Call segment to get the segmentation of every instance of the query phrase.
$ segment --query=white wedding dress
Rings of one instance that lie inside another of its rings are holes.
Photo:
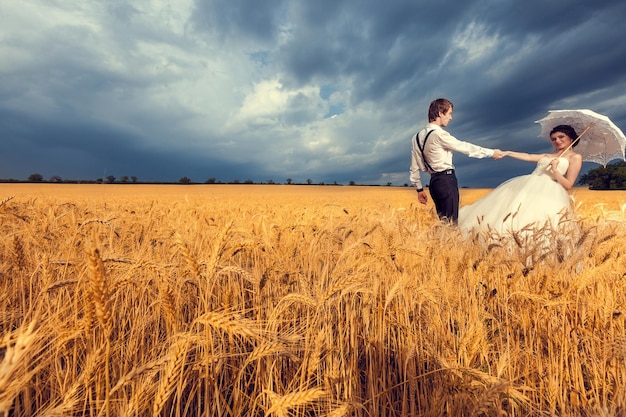
[[[531,174],[516,177],[504,182],[484,197],[472,204],[461,207],[459,211],[458,225],[462,232],[467,233],[473,230],[505,235],[520,231],[530,231],[547,227],[553,230],[557,230],[567,223],[572,213],[569,194],[558,182],[554,181],[546,170],[553,158],[545,156],[539,160],[535,169]],[[567,170],[570,162],[565,158],[559,158],[558,170],[564,175]]]

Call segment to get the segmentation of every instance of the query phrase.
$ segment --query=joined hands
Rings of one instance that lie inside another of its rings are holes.
[[[503,157],[507,156],[507,152],[505,152],[499,149],[495,149],[494,151],[493,158],[494,160],[498,160],[503,158]]]

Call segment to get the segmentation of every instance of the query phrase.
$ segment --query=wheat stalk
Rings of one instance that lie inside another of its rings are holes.
[[[323,354],[326,347],[326,341],[324,337],[324,330],[320,330],[316,337],[313,337],[313,349],[307,348],[306,351],[307,353],[305,357],[306,361],[306,375],[307,379],[319,371],[320,366],[322,359]]]
[[[113,328],[111,323],[112,311],[111,303],[112,299],[109,290],[108,283],[102,259],[99,250],[94,246],[86,248],[88,262],[90,282],[90,293],[95,310],[96,316],[104,332],[105,354],[104,362],[105,378],[104,408],[107,417],[110,417],[110,399],[109,395],[110,383],[110,347],[111,343],[110,336]]]

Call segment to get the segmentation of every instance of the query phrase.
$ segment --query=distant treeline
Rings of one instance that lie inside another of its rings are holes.
[[[282,183],[270,179],[264,182],[255,182],[251,179],[247,179],[243,181],[236,179],[229,181],[221,181],[211,177],[202,182],[195,182],[190,178],[185,176],[176,181],[141,181],[135,176],[122,176],[118,178],[112,175],[110,175],[105,178],[98,178],[94,180],[84,179],[75,180],[73,179],[63,179],[59,176],[53,176],[46,180],[40,173],[30,174],[27,180],[9,179],[0,179],[0,183],[61,183],[84,184],[266,184],[270,185]],[[626,161],[618,161],[618,162],[595,168],[580,176],[578,183],[580,185],[588,185],[591,190],[622,190],[626,189]],[[312,179],[308,179],[304,182],[295,182],[291,178],[287,178],[282,184],[293,185],[345,185],[335,181],[331,183],[319,182],[315,183]],[[381,184],[358,184],[354,181],[349,181],[347,185],[367,185],[369,186]],[[391,181],[385,185],[392,186]],[[409,187],[406,183],[402,186]]]
[[[250,179],[242,181],[235,179],[231,181],[221,181],[214,178],[209,178],[202,182],[194,182],[188,177],[182,177],[177,181],[141,181],[135,176],[122,176],[118,179],[117,177],[110,175],[105,178],[89,179],[63,179],[59,176],[53,176],[46,180],[43,175],[36,173],[30,175],[27,180],[12,179],[4,179],[0,178],[0,183],[43,183],[66,184],[164,184],[182,184],[186,185],[191,184],[267,184],[269,185],[282,184],[271,179],[264,182],[255,182]],[[320,182],[316,183],[312,180],[308,179],[304,182],[294,182],[291,178],[287,178],[283,184],[292,185],[321,185],[340,186],[345,185],[335,181],[331,183]],[[358,184],[354,181],[349,181],[347,185],[356,186],[356,185],[377,186],[381,184]],[[392,186],[391,181],[385,185]],[[408,183],[402,185],[408,188]]]

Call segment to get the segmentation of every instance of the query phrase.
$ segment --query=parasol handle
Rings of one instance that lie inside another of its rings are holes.
[[[564,150],[559,154],[559,157],[572,148],[589,129],[595,125],[595,123],[591,123],[584,129],[582,133],[580,133],[576,139],[572,141],[572,143]]]

